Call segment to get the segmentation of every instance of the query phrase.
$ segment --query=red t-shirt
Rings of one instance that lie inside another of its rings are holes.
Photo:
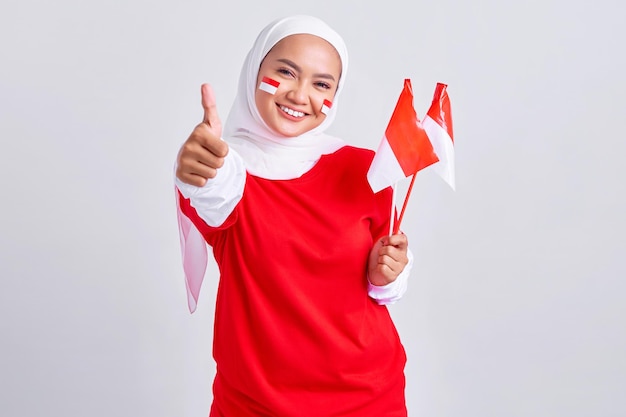
[[[293,416],[302,417],[367,417],[406,416],[404,367],[407,358],[386,306],[375,303],[367,294],[367,262],[374,240],[388,233],[391,196],[390,188],[374,195],[365,177],[374,154],[371,150],[344,147],[332,154],[323,156],[312,169],[299,178],[287,180],[268,180],[248,174],[242,199],[221,227],[211,227],[201,220],[189,202],[181,196],[181,209],[194,223],[211,246],[220,271],[215,320],[213,353],[217,366],[211,417]]]

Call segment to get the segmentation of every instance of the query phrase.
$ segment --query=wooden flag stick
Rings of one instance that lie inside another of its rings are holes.
[[[392,185],[392,198],[391,205],[390,224],[389,233],[390,237],[393,233],[394,229],[395,212],[396,193],[397,186],[397,182]]]
[[[408,201],[415,181],[416,175],[417,174],[413,174],[412,179],[409,186],[401,211],[400,215],[393,229],[393,234],[397,234],[400,228],[400,225],[403,218]]]

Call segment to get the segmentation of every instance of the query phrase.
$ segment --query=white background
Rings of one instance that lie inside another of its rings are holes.
[[[207,416],[214,366],[211,357],[212,318],[216,281],[208,278],[196,314],[187,312],[173,196],[172,166],[179,146],[202,116],[200,83],[213,83],[223,120],[229,112],[243,58],[259,30],[273,18],[304,12],[321,17],[345,37],[352,60],[345,93],[332,133],[355,145],[376,149],[406,77],[412,79],[418,115],[425,115],[437,81],[449,84],[456,141],[457,192],[427,170],[419,173],[403,228],[418,259],[407,296],[391,309],[408,354],[406,390],[410,417],[626,416],[626,264],[624,184],[625,7],[621,1],[535,0],[518,2],[441,0],[434,2],[321,0],[313,2],[253,1],[182,1],[112,0],[105,2],[4,0],[0,9],[0,198],[0,416]]]

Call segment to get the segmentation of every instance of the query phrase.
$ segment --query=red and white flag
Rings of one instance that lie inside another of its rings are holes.
[[[375,156],[369,168],[367,175],[368,181],[373,191],[377,192],[395,183],[416,173],[422,169],[438,161],[432,145],[418,118],[413,105],[413,94],[410,79],[405,79],[404,86],[386,130]]]
[[[279,82],[266,76],[264,76],[258,88],[272,95],[276,93],[278,88],[280,84]]]
[[[324,99],[321,111],[323,114],[327,115],[330,110],[332,106],[332,102],[326,99]]]
[[[450,101],[446,89],[448,85],[441,83],[437,83],[432,103],[430,108],[423,122],[423,126],[432,144],[439,161],[431,167],[454,191],[455,187],[455,162],[453,130]]]

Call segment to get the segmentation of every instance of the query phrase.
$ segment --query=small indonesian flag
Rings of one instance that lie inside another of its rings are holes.
[[[323,114],[327,115],[330,110],[332,106],[332,102],[326,99],[325,99],[322,106],[321,111]]]
[[[423,126],[430,140],[440,161],[431,167],[454,191],[455,187],[455,161],[453,131],[451,109],[449,97],[446,90],[447,85],[442,83],[437,83],[432,103],[427,115],[424,119]]]
[[[377,192],[401,180],[438,161],[437,155],[434,153],[432,145],[417,116],[413,106],[413,97],[410,79],[405,79],[403,89],[375,156],[368,170],[367,177],[373,191]]]
[[[268,77],[264,76],[259,86],[259,90],[260,89],[271,94],[275,94],[280,84],[279,82]]]

